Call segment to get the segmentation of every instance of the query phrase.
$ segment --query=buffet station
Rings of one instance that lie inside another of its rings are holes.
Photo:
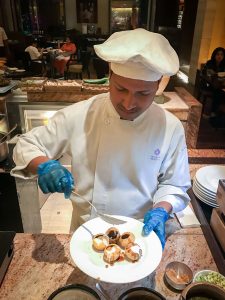
[[[207,163],[224,163],[224,151],[214,152],[209,150],[207,155],[196,149],[196,145],[202,106],[198,101],[183,88],[177,87],[174,92],[159,92],[154,101],[175,115],[181,120],[185,130],[190,160],[194,163],[193,188],[188,191],[192,202],[184,212],[173,215],[166,225],[167,242],[163,252],[157,235],[153,232],[146,238],[141,235],[142,222],[130,218],[119,216],[116,224],[98,217],[87,222],[72,234],[43,234],[40,209],[48,196],[41,193],[35,179],[25,180],[11,177],[10,172],[14,165],[12,158],[12,151],[19,135],[28,131],[37,126],[45,125],[56,111],[66,106],[89,98],[95,95],[109,91],[108,79],[94,80],[49,80],[43,77],[37,78],[29,77],[15,83],[10,92],[3,93],[1,97],[1,113],[9,118],[1,127],[8,127],[7,131],[14,128],[13,138],[8,141],[8,157],[0,162],[1,189],[3,192],[0,196],[2,204],[8,197],[12,202],[9,207],[14,207],[14,211],[4,211],[1,216],[7,226],[10,213],[15,221],[8,234],[7,242],[0,251],[0,299],[8,300],[13,299],[57,300],[62,299],[110,299],[114,300],[137,299],[220,299],[225,299],[225,252],[224,235],[220,234],[225,231],[225,209],[224,205],[225,191],[224,179],[225,175],[224,165],[207,165]],[[59,159],[64,166],[70,167],[70,157],[64,156]],[[200,160],[208,155],[208,160]],[[6,188],[10,182],[12,189]]]

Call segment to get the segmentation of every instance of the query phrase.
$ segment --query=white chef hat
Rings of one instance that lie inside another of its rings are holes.
[[[175,51],[171,46],[166,38],[160,34],[154,33],[141,28],[133,30],[123,31],[113,33],[104,43],[94,46],[95,51],[98,56],[104,60],[110,62],[112,71],[118,75],[129,78],[150,81],[157,81],[164,75],[170,76],[178,72],[179,68],[179,60]]]

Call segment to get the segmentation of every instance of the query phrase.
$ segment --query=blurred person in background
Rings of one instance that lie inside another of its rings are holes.
[[[65,67],[70,58],[70,56],[76,52],[76,45],[72,42],[70,37],[68,37],[67,36],[66,41],[58,51],[54,60],[53,63],[54,69],[55,67],[58,72],[60,76],[61,74],[63,77],[64,73]]]
[[[0,57],[10,56],[9,55],[9,49],[8,42],[8,38],[3,27],[0,27]]]
[[[202,70],[203,74],[207,74],[207,71],[212,74],[220,72],[225,72],[225,49],[221,47],[215,48],[211,56],[211,59],[207,61]]]
[[[41,60],[43,56],[43,49],[42,49],[39,51],[37,47],[37,42],[34,38],[31,42],[30,46],[28,46],[25,50],[25,52],[28,52],[30,56],[31,60]]]
[[[225,72],[225,49],[222,47],[218,47],[212,52],[211,59],[207,61],[202,70],[203,78],[202,76],[201,82],[201,86],[203,89],[211,91],[213,99],[212,104],[211,110],[211,114],[210,116],[214,118],[218,115],[218,112],[223,101],[224,102],[225,101],[224,96],[224,92],[219,89],[212,86],[204,77],[205,76],[206,76],[210,77],[215,75],[219,72]]]

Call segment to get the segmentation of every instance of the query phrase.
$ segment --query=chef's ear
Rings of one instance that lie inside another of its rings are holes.
[[[161,76],[161,77],[158,81],[158,87],[159,85],[162,80],[163,76]]]
[[[110,80],[113,72],[111,68],[111,63],[109,63],[109,78]]]

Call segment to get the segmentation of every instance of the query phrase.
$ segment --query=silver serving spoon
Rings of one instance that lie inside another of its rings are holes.
[[[72,190],[72,194],[73,194],[79,197],[86,202],[87,202],[92,206],[95,211],[96,215],[97,215],[102,218],[105,222],[115,225],[123,224],[127,222],[123,220],[122,220],[107,214],[105,214],[98,212],[97,208],[88,200],[82,196],[74,190]]]
[[[106,300],[111,300],[110,295],[109,297],[108,292],[107,293],[105,289],[103,289],[103,287],[99,284],[101,283],[96,283],[96,288]]]
[[[17,127],[17,124],[15,124],[13,128],[8,132],[5,134],[7,135],[4,135],[0,140],[0,144],[5,138],[6,140],[6,137],[10,135]]]

